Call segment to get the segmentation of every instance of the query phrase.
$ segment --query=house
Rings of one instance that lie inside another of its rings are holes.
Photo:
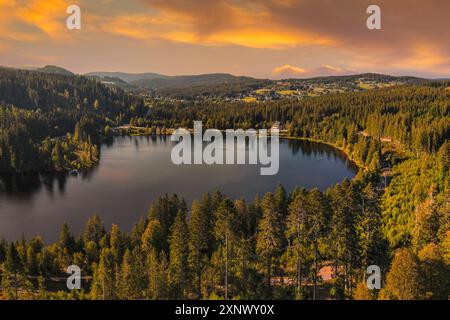
[[[284,127],[280,121],[275,121],[272,125],[271,130],[276,130],[276,129],[281,131],[282,129],[283,131]]]

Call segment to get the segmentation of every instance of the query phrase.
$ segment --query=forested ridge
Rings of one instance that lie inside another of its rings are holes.
[[[121,89],[105,87],[98,82],[79,76],[69,76],[22,70],[0,68],[0,172],[49,171],[89,167],[98,160],[99,154],[98,148],[104,134],[104,128],[110,126],[128,122],[131,117],[142,114],[144,110],[142,101],[125,93]]]
[[[149,116],[145,117],[130,97],[115,89],[107,89],[95,82],[79,78],[93,90],[104,95],[103,100],[94,94],[85,96],[69,90],[69,96],[60,107],[76,114],[67,120],[74,130],[84,115],[100,136],[108,124],[131,123],[148,127],[149,133],[164,128],[191,127],[194,120],[202,120],[204,128],[269,128],[274,121],[280,121],[286,126],[288,136],[324,141],[343,149],[364,168],[352,181],[346,180],[324,191],[299,188],[288,192],[281,186],[249,203],[241,199],[230,199],[218,191],[207,194],[190,204],[184,202],[181,195],[165,195],[152,202],[147,216],[137,223],[129,234],[114,225],[108,231],[97,215],[91,218],[80,236],[73,235],[68,225],[62,225],[60,241],[46,246],[40,237],[12,242],[0,241],[0,263],[2,267],[2,298],[181,299],[323,299],[448,299],[450,286],[450,141],[450,92],[446,83],[392,87],[355,93],[332,94],[298,101],[289,100],[251,104],[218,102],[211,104],[167,100],[153,102]],[[46,107],[25,96],[14,101],[17,107],[4,106],[0,115],[2,123],[15,112],[24,113],[7,128],[20,127],[26,131],[48,125],[48,132],[31,131],[43,139],[65,134],[61,119],[56,100],[65,84],[61,84],[58,94],[47,93]],[[50,276],[64,276],[65,269],[72,264],[80,266],[88,286],[82,291],[64,292],[44,289]],[[365,284],[368,265],[380,265],[383,285],[381,290],[368,290]],[[9,128],[1,135],[11,139],[21,135]],[[57,87],[62,76],[51,76],[48,81]],[[326,269],[333,275],[331,280],[323,281],[321,275]],[[1,90],[13,90],[2,77]],[[3,144],[23,150],[22,145],[5,144],[3,137]],[[106,101],[120,101],[115,108]],[[24,72],[20,77],[34,76]]]
[[[235,128],[269,128],[274,121],[282,121],[286,126],[291,136],[318,139],[334,143],[339,146],[353,148],[364,139],[357,134],[363,131],[376,138],[388,137],[398,142],[412,152],[436,152],[450,134],[450,91],[443,85],[435,87],[436,86],[403,86],[352,93],[331,94],[315,98],[305,99],[301,101],[291,100],[252,104],[244,103],[196,103],[184,102],[156,103],[152,109],[152,120],[156,125],[169,128],[192,127],[193,120],[203,120],[203,127],[220,129]]]

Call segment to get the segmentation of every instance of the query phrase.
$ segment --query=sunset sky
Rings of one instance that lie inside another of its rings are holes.
[[[97,71],[153,72],[171,75],[221,72],[265,78],[307,77],[319,75],[334,75],[367,72],[434,77],[450,77],[450,0],[444,0],[231,0],[42,0],[0,0],[0,65],[18,67],[56,64],[77,73]],[[82,14],[82,30],[66,30],[67,8],[71,4],[80,5]],[[368,30],[366,26],[367,8],[372,3],[381,7],[382,30]]]

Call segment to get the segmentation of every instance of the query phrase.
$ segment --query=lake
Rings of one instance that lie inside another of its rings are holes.
[[[233,199],[244,197],[248,200],[252,200],[256,194],[262,195],[275,189],[279,182],[290,192],[296,185],[308,188],[316,187],[322,190],[345,179],[354,177],[358,169],[342,152],[324,144],[299,140],[280,140],[280,165],[278,173],[272,176],[260,176],[260,165],[175,165],[171,162],[170,153],[174,144],[169,137],[160,136],[148,137],[116,137],[113,142],[102,146],[100,163],[92,169],[74,176],[68,176],[64,174],[9,174],[0,177],[0,236],[10,240],[19,240],[23,234],[28,238],[40,234],[46,242],[58,240],[60,227],[64,222],[68,222],[73,232],[78,235],[89,217],[96,213],[101,217],[108,229],[114,223],[119,225],[122,230],[128,231],[140,217],[146,216],[149,205],[159,195],[176,193],[181,198],[185,198],[189,206],[193,199],[198,198],[205,192],[219,190]]]

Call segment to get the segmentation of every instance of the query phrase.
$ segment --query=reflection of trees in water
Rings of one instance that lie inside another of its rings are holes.
[[[41,180],[39,173],[32,173],[2,173],[0,176],[0,192],[10,194],[19,193],[30,193],[38,190],[45,184],[41,183],[46,181]]]
[[[317,160],[322,160],[325,158],[329,159],[338,160],[345,163],[346,167],[350,169],[356,173],[358,169],[355,163],[349,160],[347,156],[344,152],[324,143],[317,142],[305,140],[288,140],[288,146],[294,156],[300,151],[305,155],[313,158]]]
[[[114,137],[107,139],[103,142],[102,147],[103,148],[111,149],[116,143],[126,142],[130,142],[130,145],[134,145],[135,149],[139,151],[140,146],[145,145],[147,146],[154,145],[161,143],[165,143],[171,139],[167,135],[163,135],[151,134],[152,135],[129,136],[120,136]]]
[[[103,142],[103,145],[107,147],[109,150],[114,144],[114,138],[107,138],[109,139],[105,139]]]
[[[147,146],[154,145],[159,144],[157,143],[163,142],[163,143],[167,142],[167,136],[165,135],[150,134],[152,135],[131,136],[130,137],[129,136],[130,142],[132,138],[136,147],[138,151],[138,149],[140,144],[146,143]]]
[[[71,176],[66,173],[31,172],[25,173],[4,173],[0,174],[0,198],[4,193],[10,197],[31,200],[32,196],[43,188],[52,196],[57,192],[62,195],[65,193],[66,184],[69,179],[81,179],[88,182],[94,175],[98,168],[98,163],[91,168],[80,172],[75,176]],[[345,163],[346,167],[356,173],[357,167],[343,152],[323,143],[319,143],[306,140],[287,140],[288,146],[294,156],[300,151],[306,156],[319,160],[326,158],[329,159],[339,160]],[[147,135],[149,136],[127,137],[121,137],[124,139],[134,140],[135,147],[139,149],[139,145],[145,144],[149,145],[164,144],[170,142],[170,138],[165,135]],[[104,145],[108,148],[113,147],[115,139],[107,140]]]
[[[17,198],[21,200],[31,200],[32,196],[43,188],[47,191],[50,196],[53,197],[55,190],[55,185],[57,191],[62,194],[64,194],[67,177],[65,173],[48,173],[29,172],[25,173],[2,173],[0,176],[0,196],[5,193],[8,197]]]
[[[141,139],[137,138],[135,139],[134,140],[134,145],[137,152],[139,152],[139,140]]]
[[[11,197],[19,198],[24,200],[31,199],[33,195],[38,192],[43,188],[44,188],[52,198],[56,192],[64,196],[67,181],[72,178],[77,179],[81,179],[84,181],[89,181],[93,176],[99,165],[94,165],[92,168],[79,172],[77,176],[71,176],[70,174],[62,172],[37,172],[15,173],[4,173],[0,174],[0,195],[5,194]]]
[[[130,141],[134,141],[135,150],[139,151],[140,144],[141,145],[146,143],[147,146],[151,145],[155,145],[162,142],[164,144],[166,143],[168,139],[166,135],[160,135],[152,134],[152,135],[132,136],[129,137]]]

